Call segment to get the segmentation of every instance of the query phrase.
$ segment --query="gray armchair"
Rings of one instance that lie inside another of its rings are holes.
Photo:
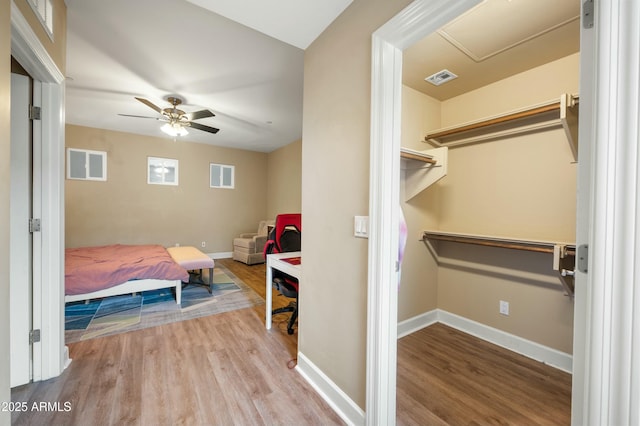
[[[233,253],[233,259],[244,263],[250,265],[261,263],[265,262],[263,251],[268,235],[269,229],[274,226],[274,220],[264,220],[259,222],[259,225],[256,233],[243,233],[233,241],[234,248]]]

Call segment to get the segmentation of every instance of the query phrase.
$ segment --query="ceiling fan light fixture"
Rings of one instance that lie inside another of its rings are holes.
[[[171,137],[184,136],[188,134],[186,127],[194,128],[197,130],[215,134],[219,129],[195,122],[193,121],[205,118],[215,117],[215,114],[208,109],[187,113],[175,107],[183,102],[180,98],[170,97],[167,100],[172,103],[172,108],[168,108],[162,109],[151,102],[143,98],[135,97],[135,99],[157,112],[161,116],[156,119],[166,123],[160,129]],[[126,116],[144,118],[154,118],[149,117],[120,114]]]
[[[184,136],[188,134],[188,132],[185,127],[178,123],[165,123],[161,128],[162,131],[167,134],[173,137],[180,136]]]

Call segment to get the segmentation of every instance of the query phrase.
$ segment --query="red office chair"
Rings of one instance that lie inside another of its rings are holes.
[[[265,245],[264,250],[265,258],[267,254],[300,251],[301,245],[301,214],[283,214],[277,216],[275,222],[275,226],[272,230]],[[287,329],[288,334],[293,334],[293,327],[297,319],[298,313],[298,292],[299,284],[297,279],[280,271],[274,270],[272,284],[274,288],[280,292],[283,296],[294,299],[288,306],[276,309],[272,311],[272,315],[288,312],[293,312],[288,322]]]

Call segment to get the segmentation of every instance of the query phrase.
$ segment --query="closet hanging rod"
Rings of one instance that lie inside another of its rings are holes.
[[[475,235],[469,235],[436,231],[424,231],[422,240],[426,239],[438,241],[445,241],[486,246],[521,250],[554,254],[554,248],[559,245],[566,248],[565,255],[575,255],[575,244],[556,243],[541,241],[531,241]]]
[[[549,112],[555,111],[560,109],[560,102],[557,101],[553,103],[518,112],[513,113],[490,119],[473,123],[463,126],[428,134],[425,139],[436,139],[452,135],[495,125],[509,122],[515,120],[522,119]]]

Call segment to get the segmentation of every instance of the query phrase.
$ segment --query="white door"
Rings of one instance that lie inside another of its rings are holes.
[[[30,77],[11,73],[11,166],[10,177],[11,181],[10,224],[10,364],[11,388],[30,382],[32,376],[31,369],[32,354],[29,336],[32,324],[32,239],[29,229],[32,201],[31,138],[29,114],[30,88]]]

